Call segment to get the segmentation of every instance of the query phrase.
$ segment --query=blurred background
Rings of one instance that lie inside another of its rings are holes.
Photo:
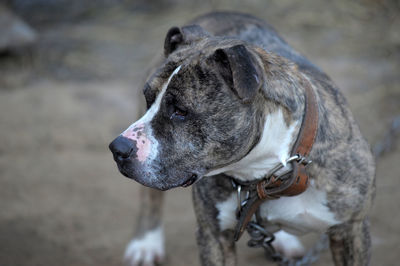
[[[400,227],[400,194],[397,187],[400,183],[400,153],[398,135],[400,124],[400,3],[396,0],[321,1],[317,0],[290,1],[282,0],[219,1],[215,0],[192,1],[176,0],[100,0],[94,1],[72,0],[1,0],[0,5],[0,265],[121,265],[124,248],[132,234],[139,208],[138,195],[139,185],[119,174],[107,146],[112,139],[139,117],[144,107],[141,91],[147,68],[156,56],[162,53],[163,40],[169,27],[182,25],[196,15],[215,10],[232,10],[248,12],[268,21],[295,48],[324,70],[339,86],[347,98],[363,133],[378,156],[377,173],[377,197],[370,217],[373,247],[372,265],[399,265]],[[167,265],[199,265],[195,237],[195,224],[191,201],[191,188],[169,191],[166,198],[165,223],[167,247]],[[243,239],[239,244],[239,265],[265,265],[262,250],[250,250]],[[329,251],[324,251],[318,265],[332,265]]]

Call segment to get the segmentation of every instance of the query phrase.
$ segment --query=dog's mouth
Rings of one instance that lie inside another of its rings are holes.
[[[195,182],[196,182],[198,178],[197,174],[192,174],[190,177],[181,184],[182,187],[186,187],[190,186]]]
[[[181,181],[168,183],[160,182],[150,183],[146,182],[144,178],[138,178],[138,176],[143,176],[141,175],[134,175],[132,172],[132,168],[126,166],[126,164],[121,164],[117,163],[120,173],[126,177],[127,177],[136,181],[146,186],[148,186],[159,189],[164,190],[170,189],[176,187],[188,187],[192,185],[197,181],[200,179],[198,174],[194,173],[191,173],[185,177],[181,178]]]

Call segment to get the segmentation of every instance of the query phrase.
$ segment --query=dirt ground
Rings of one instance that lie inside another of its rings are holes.
[[[161,8],[138,5],[128,8],[116,4],[70,21],[45,22],[25,17],[39,33],[38,43],[31,50],[0,54],[0,265],[121,265],[124,248],[131,236],[138,211],[138,184],[122,176],[118,171],[107,147],[109,142],[139,116],[143,106],[143,98],[139,92],[148,66],[156,54],[161,53],[164,36],[170,26],[179,25],[198,14],[213,10],[236,10],[245,11],[269,21],[293,47],[300,51],[329,74],[346,95],[362,131],[372,147],[384,137],[392,118],[400,115],[400,18],[398,9],[393,8],[390,1],[280,1],[252,1],[245,4],[241,1],[203,1],[199,3],[179,1],[169,1]],[[398,140],[393,143],[393,149],[378,160],[377,168],[377,196],[370,216],[373,246],[372,265],[400,265],[400,193],[396,190],[400,184],[400,148]],[[165,227],[168,257],[166,265],[199,265],[194,235],[196,227],[191,202],[191,188],[174,190],[167,193],[165,211]],[[239,265],[268,265],[261,250],[250,250],[243,238],[239,244]],[[329,251],[324,251],[317,265],[332,265]]]

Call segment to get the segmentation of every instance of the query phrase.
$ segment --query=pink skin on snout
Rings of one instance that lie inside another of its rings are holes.
[[[137,125],[129,128],[125,131],[121,135],[136,142],[137,152],[137,159],[141,162],[145,162],[148,157],[150,153],[151,140],[146,137],[146,136],[144,128],[144,124],[139,124]]]

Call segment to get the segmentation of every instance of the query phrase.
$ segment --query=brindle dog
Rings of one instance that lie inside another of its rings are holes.
[[[149,77],[144,87],[148,110],[142,118],[133,124],[109,145],[121,173],[150,188],[143,187],[141,198],[143,202],[136,234],[126,250],[126,261],[132,265],[151,265],[164,259],[164,252],[161,216],[162,190],[193,184],[193,200],[199,228],[197,235],[202,265],[236,265],[233,233],[236,223],[236,195],[230,179],[245,181],[260,179],[279,162],[285,163],[299,132],[305,109],[305,93],[303,84],[310,84],[316,96],[319,115],[317,135],[309,157],[313,162],[306,168],[311,182],[305,192],[297,196],[268,200],[260,206],[260,215],[266,228],[274,232],[277,238],[273,246],[288,257],[297,257],[303,255],[304,249],[294,235],[310,232],[327,232],[335,265],[368,265],[370,258],[370,236],[367,216],[374,196],[374,161],[369,148],[353,118],[345,99],[330,78],[287,44],[270,26],[261,20],[245,14],[220,12],[205,15],[192,21],[189,26],[171,28],[167,34],[164,46],[164,58]]]

